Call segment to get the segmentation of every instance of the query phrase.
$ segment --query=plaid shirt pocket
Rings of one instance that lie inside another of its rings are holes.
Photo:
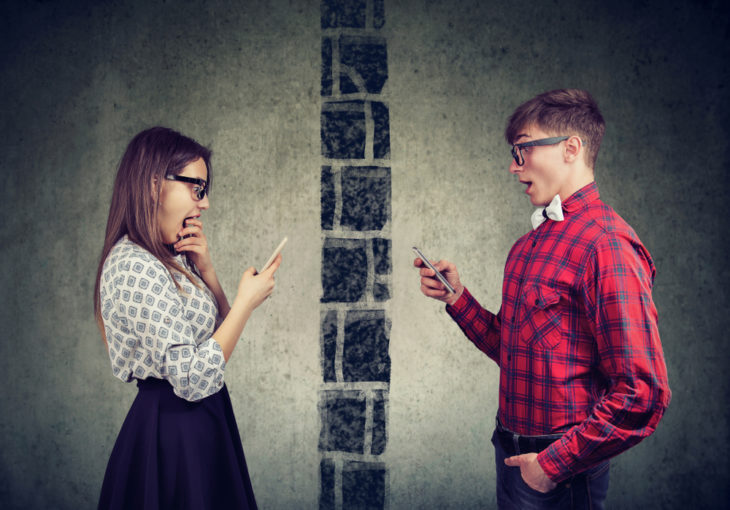
[[[554,348],[562,340],[561,325],[560,294],[557,290],[543,285],[535,285],[526,289],[522,303],[523,308],[522,319],[520,326],[520,337],[523,342],[548,349]]]

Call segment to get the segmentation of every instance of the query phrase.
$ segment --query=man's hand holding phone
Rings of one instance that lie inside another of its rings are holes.
[[[426,258],[415,246],[414,250],[418,256],[414,261],[414,266],[420,268],[419,273],[421,277],[421,290],[423,294],[434,299],[450,304],[454,303],[458,300],[462,293],[464,288],[460,281],[458,272],[454,264],[446,260],[433,261]],[[441,279],[446,281],[444,284]]]

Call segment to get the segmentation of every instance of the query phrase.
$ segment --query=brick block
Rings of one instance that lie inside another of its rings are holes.
[[[321,3],[321,29],[344,27],[345,28],[365,28],[366,22],[366,0],[323,0]]]
[[[357,302],[364,296],[367,280],[367,261],[365,240],[345,239],[337,239],[329,238],[324,241],[322,261],[322,279],[323,293],[322,302]]]
[[[384,103],[373,101],[371,104],[372,115],[374,124],[374,137],[373,146],[374,158],[384,159],[389,158],[390,154],[389,135],[389,112],[388,108]]]
[[[388,284],[385,283],[375,282],[373,286],[373,297],[375,301],[380,302],[387,301],[390,297],[390,290]]]
[[[385,401],[386,393],[383,391],[376,391],[373,406],[373,427],[371,453],[374,455],[381,455],[385,450],[387,438],[386,433],[386,399]]]
[[[331,230],[333,227],[335,208],[335,198],[334,179],[331,168],[330,166],[323,166],[321,173],[321,228],[324,230]]]
[[[342,478],[343,508],[350,510],[383,510],[385,502],[385,480],[386,470],[382,464],[376,463],[356,462],[347,462],[343,468]]]
[[[320,408],[322,428],[320,434],[319,449],[323,451],[339,451],[363,454],[365,425],[366,400],[361,391],[326,391],[321,394]]]
[[[384,0],[372,0],[373,4],[373,28],[378,29],[382,28],[385,24],[385,15]]]
[[[347,312],[345,319],[343,362],[343,377],[345,381],[382,381],[386,382],[390,380],[389,335],[390,326],[386,320],[384,310],[354,310]]]
[[[322,41],[321,55],[322,59],[321,72],[321,96],[331,96],[332,94],[333,79],[332,74],[332,39],[326,36]]]
[[[342,169],[342,206],[341,225],[356,230],[381,230],[391,215],[391,187],[390,168],[372,167],[346,167]]]
[[[321,332],[323,377],[325,382],[332,382],[336,381],[335,365],[334,367],[336,352],[337,326],[337,311],[330,311],[326,312],[321,312]]]
[[[383,238],[375,238],[372,240],[373,246],[374,268],[376,274],[382,275],[391,274],[391,260],[390,256],[391,240]]]
[[[366,132],[364,106],[364,101],[326,102],[322,107],[321,120],[321,148],[323,156],[332,159],[364,159]]]
[[[339,41],[340,62],[341,66],[340,81],[340,91],[346,94],[359,92],[363,93],[380,94],[388,77],[386,40],[382,37],[364,36],[342,36]],[[354,72],[360,76],[353,81],[348,74],[344,67],[350,68],[350,72]],[[361,83],[364,89],[358,86]]]
[[[335,468],[334,463],[331,459],[322,459],[320,465],[320,486],[319,509],[322,510],[335,510],[335,476],[334,472]]]

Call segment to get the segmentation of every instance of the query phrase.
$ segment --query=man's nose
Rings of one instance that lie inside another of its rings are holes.
[[[515,174],[523,170],[523,166],[517,164],[513,157],[511,163],[509,167],[509,172],[513,174]]]

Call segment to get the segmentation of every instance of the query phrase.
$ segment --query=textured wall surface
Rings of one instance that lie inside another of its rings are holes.
[[[0,318],[0,505],[4,508],[94,508],[107,460],[136,388],[114,379],[93,320],[91,297],[116,165],[129,139],[141,129],[162,123],[213,146],[215,179],[210,210],[203,217],[219,276],[230,295],[245,267],[261,264],[285,234],[289,237],[274,296],[256,311],[230,361],[226,376],[258,502],[263,509],[316,508],[320,497],[320,454],[323,320],[321,316],[323,239],[321,122],[322,36],[319,0],[150,2],[4,2],[0,11],[2,168],[6,212],[0,230],[2,260]],[[596,169],[603,200],[630,222],[655,258],[657,275],[654,293],[674,400],[654,435],[613,461],[609,508],[723,508],[729,499],[728,396],[728,271],[726,194],[730,185],[728,151],[728,16],[720,2],[525,2],[385,0],[388,77],[381,90],[389,108],[391,189],[389,343],[390,373],[385,451],[387,506],[391,508],[494,508],[494,465],[490,439],[497,402],[498,368],[463,337],[440,305],[420,295],[410,246],[417,245],[430,257],[454,260],[471,291],[490,309],[498,308],[504,260],[513,241],[528,229],[531,207],[516,179],[508,174],[509,150],[501,135],[506,118],[519,103],[547,89],[570,86],[591,90],[609,124]],[[357,202],[339,217],[357,228]],[[341,483],[357,485],[357,472]]]
[[[389,348],[391,323],[389,315],[392,292],[391,234],[392,226],[389,109],[384,92],[388,77],[387,40],[381,34],[386,20],[383,0],[321,0],[322,56],[322,77],[321,152],[323,159],[321,178],[321,222],[323,238],[321,276],[323,294],[321,299],[322,385],[320,400],[321,429],[319,447],[322,457],[321,464],[319,510],[357,509],[380,510],[388,506],[388,471],[383,459],[387,444],[387,413],[391,367]]]

